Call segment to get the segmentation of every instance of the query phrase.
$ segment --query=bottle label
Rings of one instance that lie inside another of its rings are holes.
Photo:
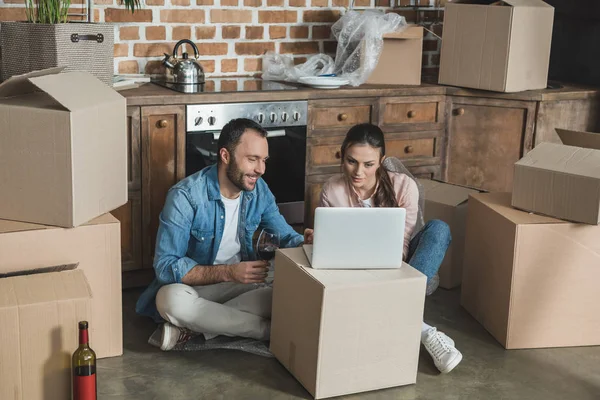
[[[96,374],[85,376],[79,376],[75,375],[73,378],[73,400],[96,400]]]

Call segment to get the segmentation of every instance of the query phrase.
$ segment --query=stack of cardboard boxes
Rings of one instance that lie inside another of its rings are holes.
[[[89,320],[91,345],[99,358],[122,355],[122,324],[120,254],[120,223],[108,213],[127,202],[127,154],[126,103],[123,97],[91,75],[81,72],[60,73],[60,67],[14,77],[0,84],[0,339],[0,399],[70,399],[70,358],[78,343],[77,321]]]
[[[600,134],[557,130],[564,144],[543,143],[536,147],[515,164],[515,176],[512,193],[477,194],[470,197],[468,213],[461,303],[506,349],[600,345],[600,298],[596,287],[600,277],[600,138]]]

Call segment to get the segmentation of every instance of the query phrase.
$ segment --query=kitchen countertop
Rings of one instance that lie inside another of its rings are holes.
[[[151,83],[147,83],[137,88],[119,91],[127,100],[127,105],[132,106],[190,104],[259,101],[313,100],[318,99],[353,98],[362,97],[445,95],[529,101],[543,101],[584,99],[600,97],[600,88],[594,88],[568,84],[564,84],[564,88],[537,90],[515,93],[501,93],[444,86],[427,83],[417,86],[391,85],[371,85],[367,84],[356,87],[349,86],[336,89],[316,89],[298,85],[296,90],[268,91],[209,92],[194,94],[180,93]]]

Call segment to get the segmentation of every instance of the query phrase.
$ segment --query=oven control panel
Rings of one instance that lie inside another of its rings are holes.
[[[280,102],[268,102],[234,103],[189,105],[186,108],[186,132],[200,132],[219,131],[231,120],[237,118],[247,118],[255,121],[265,128],[280,128],[296,126],[307,126],[308,101],[282,101]]]

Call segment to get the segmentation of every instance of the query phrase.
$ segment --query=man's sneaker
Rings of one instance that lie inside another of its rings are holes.
[[[181,328],[174,325],[168,322],[164,322],[163,326],[161,338],[161,344],[160,348],[164,351],[168,351],[174,348],[177,344],[183,343],[187,341],[197,334],[185,328]]]
[[[427,282],[426,292],[426,296],[428,296],[432,294],[436,291],[439,286],[439,276],[440,275],[436,274]]]
[[[433,359],[436,367],[443,373],[448,373],[454,369],[462,360],[462,354],[455,348],[454,343],[448,336],[443,333],[438,331],[434,326],[422,335],[422,343]]]

